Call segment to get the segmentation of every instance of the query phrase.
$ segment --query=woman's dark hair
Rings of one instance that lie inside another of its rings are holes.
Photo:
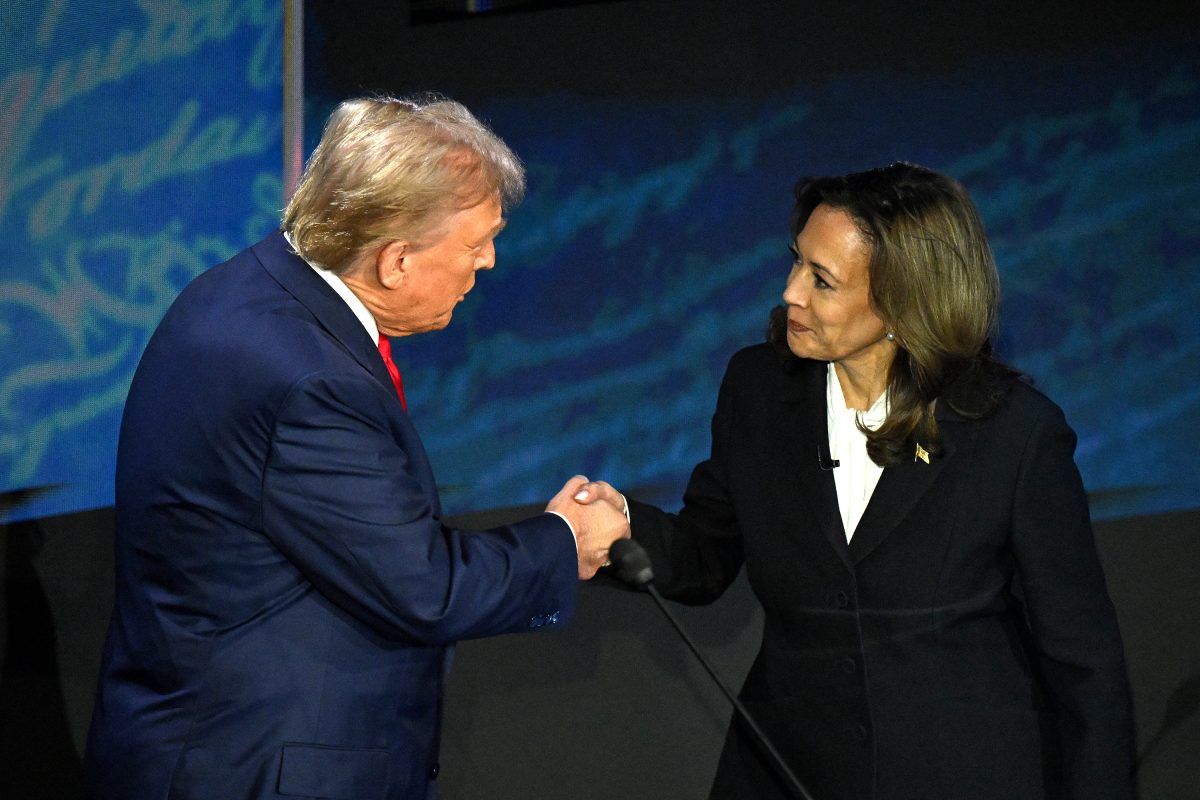
[[[947,176],[902,161],[889,166],[843,176],[807,178],[797,184],[790,226],[793,239],[799,234],[818,205],[845,211],[854,221],[871,251],[869,266],[870,300],[874,310],[894,335],[899,349],[888,374],[889,412],[886,421],[875,431],[866,430],[868,455],[883,467],[912,458],[918,443],[930,453],[940,452],[939,437],[934,414],[936,402],[944,402],[964,417],[977,418],[990,413],[1003,393],[1000,375],[1013,372],[991,359],[989,337],[994,333],[999,303],[998,275],[979,214],[963,187]],[[773,312],[768,340],[787,355],[785,308]]]

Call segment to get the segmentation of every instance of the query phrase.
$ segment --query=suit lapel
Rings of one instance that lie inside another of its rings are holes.
[[[346,351],[387,389],[395,391],[390,377],[379,353],[377,343],[372,341],[361,323],[348,306],[314,270],[293,252],[281,232],[277,231],[252,248],[264,268],[290,293],[311,312],[322,327],[341,344]]]
[[[813,517],[824,536],[848,567],[852,566],[840,513],[832,470],[821,468],[822,453],[827,461],[829,449],[826,401],[826,369],[823,363],[805,361],[796,372],[787,374],[779,399],[786,407],[783,415],[785,437],[793,446],[793,461],[797,466],[799,486],[808,488],[803,494],[808,500]]]
[[[306,263],[293,252],[281,232],[277,231],[252,248],[257,258],[269,274],[314,316],[317,321],[346,351],[350,356],[373,376],[396,401],[396,409],[399,414],[400,405],[392,382],[379,352],[377,343],[373,342],[361,323],[342,298]],[[423,446],[408,414],[401,413],[406,424],[401,429],[402,445],[410,461],[412,473],[422,485],[430,501],[435,518],[441,515],[440,502],[432,469]]]
[[[962,430],[961,417],[948,409],[944,411],[940,407],[936,414],[943,452],[926,463],[914,457],[899,464],[885,468],[849,544],[850,557],[856,565],[879,546],[908,514],[960,451],[955,434]]]

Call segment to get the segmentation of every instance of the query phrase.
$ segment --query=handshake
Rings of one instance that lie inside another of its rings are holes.
[[[605,481],[590,482],[586,477],[577,475],[570,479],[548,503],[545,511],[559,514],[569,522],[575,532],[578,555],[578,572],[580,580],[589,580],[607,562],[609,549],[614,541],[631,536],[624,497]]]

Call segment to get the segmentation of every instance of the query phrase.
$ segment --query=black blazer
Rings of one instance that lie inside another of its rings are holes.
[[[929,463],[915,460],[885,469],[849,546],[839,515],[833,474],[817,455],[828,446],[825,401],[826,363],[794,360],[788,365],[762,344],[735,354],[725,375],[712,425],[712,457],[695,467],[678,516],[633,501],[633,533],[651,555],[662,593],[691,604],[712,601],[730,584],[743,564],[766,616],[762,645],[740,696],[817,800],[1036,800],[1040,798],[1130,798],[1133,752],[1129,691],[1117,623],[1095,548],[1083,486],[1073,460],[1075,437],[1058,406],[1015,378],[996,412],[972,422],[945,408],[936,415],[945,451]],[[712,797],[786,797],[738,723],[733,723],[721,758]]]

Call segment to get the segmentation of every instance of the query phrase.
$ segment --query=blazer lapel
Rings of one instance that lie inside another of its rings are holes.
[[[372,341],[361,323],[348,306],[319,275],[293,251],[279,230],[252,248],[261,264],[280,284],[311,312],[324,329],[338,341],[353,358],[373,375],[385,388],[394,391],[393,384],[378,350],[378,344]]]
[[[822,469],[821,464],[828,459],[829,450],[826,399],[826,371],[824,363],[805,362],[796,373],[788,374],[779,396],[780,401],[786,405],[784,432],[786,439],[792,443],[794,462],[797,466],[799,485],[806,490],[802,493],[809,503],[813,518],[823,534],[848,567],[852,566],[838,504],[832,469]]]
[[[849,554],[855,564],[859,563],[877,547],[909,513],[918,501],[932,486],[939,475],[954,458],[959,449],[955,441],[962,417],[940,406],[936,413],[943,452],[935,457],[931,456],[928,464],[914,457],[899,464],[885,468],[849,544]]]

